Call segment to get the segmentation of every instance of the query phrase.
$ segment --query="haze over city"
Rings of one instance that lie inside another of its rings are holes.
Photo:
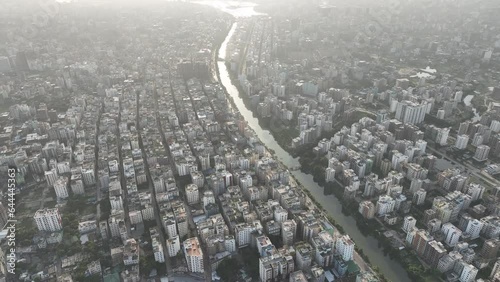
[[[0,281],[226,281],[355,282],[398,281],[500,282],[500,24],[500,2],[475,0],[392,0],[382,1],[308,0],[188,1],[148,0],[0,0]]]

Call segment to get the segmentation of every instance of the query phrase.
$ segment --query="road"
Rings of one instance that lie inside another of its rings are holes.
[[[121,147],[121,134],[119,129],[117,132],[117,138],[116,144],[118,148],[119,167],[120,177],[120,182],[123,192],[123,203],[126,203],[123,205],[124,215],[124,219],[127,229],[128,234],[130,234],[131,230],[131,226],[130,222],[128,204],[128,193],[126,181],[123,164],[123,159]],[[122,102],[121,98],[119,104],[119,112],[117,120],[117,124],[119,125],[121,120]]]
[[[435,154],[439,155],[441,157],[446,158],[456,163],[464,168],[466,168],[470,173],[478,178],[482,181],[492,186],[492,187],[496,187],[500,185],[500,184],[497,180],[491,179],[486,178],[482,173],[481,175],[481,169],[478,168],[466,163],[457,160],[453,157],[441,151],[429,146],[426,147]]]
[[[153,183],[154,183],[151,176],[149,166],[147,159],[146,153],[144,149],[142,137],[142,129],[139,124],[140,124],[140,110],[139,93],[137,93],[137,99],[136,97],[137,105],[137,122],[136,127],[138,131],[138,135],[139,147],[141,148],[143,160],[144,165],[147,179],[148,186],[150,190],[151,198],[154,211],[155,219],[157,227],[159,231],[158,233],[159,235],[163,250],[165,262],[166,270],[167,274],[172,268],[170,258],[168,255],[168,250],[166,244],[166,240],[164,234],[162,231],[162,221],[160,217],[160,213],[158,205],[156,200],[156,196]],[[157,108],[157,106],[154,107]]]
[[[97,205],[96,210],[97,208],[96,215],[96,220],[99,221],[101,220],[100,216],[101,212],[100,206],[101,194],[101,189],[99,177],[99,171],[98,167],[99,159],[99,144],[98,139],[99,141],[100,127],[100,122],[102,114],[104,107],[104,103],[101,103],[101,108],[99,111],[97,120],[96,125],[95,148],[94,172],[95,179],[97,179],[96,184],[95,182],[96,188],[96,201]]]
[[[370,265],[368,265],[365,261],[358,253],[359,252],[354,252],[353,257],[354,262],[360,267],[360,271],[363,272],[372,272]]]

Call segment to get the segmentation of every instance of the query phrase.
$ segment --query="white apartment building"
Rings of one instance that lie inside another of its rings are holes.
[[[204,207],[211,203],[215,204],[215,199],[214,195],[212,191],[205,191],[202,198],[203,206]]]
[[[137,224],[142,222],[143,220],[141,211],[135,210],[129,212],[130,223],[133,224]]]
[[[59,162],[61,163],[57,163],[56,167],[57,167],[58,174],[70,173],[71,172],[71,168],[69,162]]]
[[[54,188],[57,198],[64,199],[68,198],[69,196],[67,188],[67,178],[65,177],[59,177],[55,182],[53,188],[54,186]]]
[[[279,223],[286,221],[288,218],[288,211],[283,208],[284,207],[278,206],[274,209],[274,220]]]
[[[483,224],[480,220],[474,219],[469,221],[467,227],[465,231],[465,233],[469,234],[471,239],[475,239],[479,238],[481,230],[483,226]]]
[[[335,244],[336,249],[336,253],[340,255],[344,261],[348,261],[352,260],[354,251],[355,244],[354,243],[349,236],[350,235],[342,235],[336,242],[336,246]]]
[[[445,237],[445,242],[448,246],[453,247],[457,244],[463,232],[451,223],[447,223],[443,224],[441,231],[444,233]]]
[[[37,211],[34,216],[34,219],[36,223],[38,230],[43,231],[52,231],[52,232],[61,230],[62,228],[62,221],[61,216],[58,209],[57,208],[49,209],[45,208]]]
[[[396,202],[395,201],[393,198],[387,195],[382,195],[381,197],[380,195],[376,205],[376,207],[377,215],[381,216],[389,213],[393,211],[395,207]]]
[[[185,189],[186,195],[187,200],[189,205],[199,203],[200,199],[198,187],[196,184],[188,184]]]
[[[197,273],[203,273],[204,271],[203,252],[200,245],[197,237],[192,237],[194,238],[190,238],[183,242],[184,252],[185,256],[188,266],[189,271]]]
[[[415,227],[416,223],[416,219],[411,216],[406,216],[404,219],[403,227],[402,228],[405,233],[407,233]]]
[[[236,242],[234,236],[230,235],[226,235],[228,236],[225,236],[224,244],[226,251],[232,253],[236,252]]]
[[[488,159],[488,156],[490,151],[490,147],[486,145],[481,145],[477,147],[476,150],[475,154],[473,158],[477,161],[484,161]]]
[[[455,146],[457,149],[462,150],[466,148],[468,144],[469,140],[469,136],[465,134],[461,135],[458,135],[456,139]]]
[[[169,212],[165,214],[162,219],[163,226],[168,237],[168,238],[172,238],[177,236],[178,235],[177,230],[175,218],[174,214],[170,212]]]
[[[54,184],[59,177],[58,178],[57,170],[55,169],[53,169],[49,171],[45,171],[45,173],[44,173],[47,184],[50,186],[54,185]]]
[[[325,176],[326,178],[326,182],[331,182],[335,180],[335,176],[336,172],[335,169],[331,168],[326,168]]]
[[[154,255],[155,261],[161,263],[165,262],[165,257],[162,244],[161,244],[159,235],[156,233],[151,232],[152,247]],[[156,228],[155,231],[156,232]]]
[[[397,102],[395,118],[405,123],[412,124],[419,124],[423,122],[425,118],[425,114],[430,112],[431,104],[424,101],[420,104],[406,100],[405,101]]]
[[[253,230],[252,226],[248,224],[243,223],[241,224],[236,225],[235,230],[235,234],[236,238],[239,248],[245,247],[246,246],[250,244],[251,238],[251,234]]]
[[[474,266],[471,264],[465,264],[460,276],[459,281],[462,282],[471,282],[475,281],[476,276],[478,272],[478,269]]]
[[[122,197],[120,196],[110,196],[109,198],[111,209],[112,210],[119,210],[117,211],[123,210],[123,204]]]
[[[82,178],[85,185],[88,186],[95,184],[95,177],[94,170],[89,168],[90,169],[86,169],[82,170]]]
[[[150,204],[145,204],[147,205],[143,206],[141,212],[143,221],[144,220],[153,220],[154,218],[154,209],[152,205]]]
[[[174,237],[167,239],[166,242],[167,250],[169,257],[173,257],[177,255],[177,254],[180,250],[180,241],[179,236],[174,236]]]
[[[84,188],[83,182],[81,179],[81,175],[79,174],[74,174],[71,176],[71,180],[70,184],[72,192],[76,195],[83,194],[85,193]]]

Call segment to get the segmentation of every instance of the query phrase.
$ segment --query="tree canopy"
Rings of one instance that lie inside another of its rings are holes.
[[[217,274],[221,277],[222,281],[232,282],[237,280],[237,278],[238,272],[241,267],[240,263],[235,259],[233,258],[227,258],[222,261],[217,268]]]

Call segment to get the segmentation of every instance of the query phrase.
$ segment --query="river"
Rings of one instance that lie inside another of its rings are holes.
[[[408,282],[411,281],[403,267],[396,261],[387,256],[384,256],[382,249],[378,247],[378,240],[371,236],[364,236],[357,226],[354,218],[350,216],[346,216],[341,212],[342,208],[341,204],[335,196],[325,194],[325,189],[321,187],[313,181],[312,175],[306,174],[299,171],[291,171],[291,174],[303,185],[334,219],[351,237],[369,258],[373,266],[378,266],[387,279],[394,281]],[[239,95],[238,89],[232,82],[227,68],[224,61],[226,54],[227,45],[237,27],[238,23],[234,23],[225,40],[222,44],[219,50],[219,58],[223,60],[217,62],[220,82],[224,85],[228,93],[232,98],[238,110],[263,143],[270,149],[274,151],[276,157],[289,168],[299,166],[299,161],[286,152],[276,141],[270,132],[261,128],[256,117],[254,117],[252,111],[247,108]],[[249,10],[253,11],[253,8]]]

